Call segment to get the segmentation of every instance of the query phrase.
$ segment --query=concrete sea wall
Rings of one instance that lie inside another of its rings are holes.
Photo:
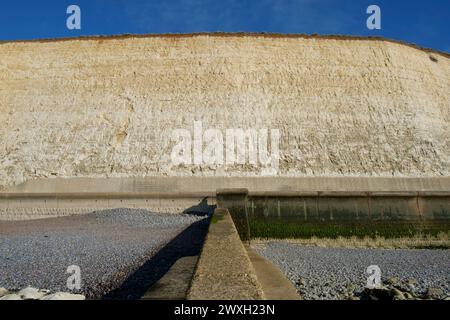
[[[419,233],[435,235],[441,232],[447,233],[450,229],[450,192],[308,192],[293,192],[249,193],[247,189],[224,189],[217,192],[216,200],[218,208],[228,208],[231,214],[242,239],[248,239],[257,237],[304,238],[313,236],[324,237],[347,236],[382,236],[386,237],[411,236]]]
[[[406,216],[413,211],[411,217],[428,216],[433,215],[429,208],[444,210],[444,217],[450,208],[450,178],[442,177],[427,178],[339,177],[305,177],[301,178],[289,177],[149,177],[147,178],[59,178],[31,180],[0,193],[0,220],[19,220],[80,214],[117,207],[145,208],[154,212],[173,213],[190,211],[203,212],[216,204],[216,194],[221,194],[223,189],[230,189],[235,193],[243,188],[251,201],[248,209],[257,216],[277,217],[281,216],[308,217],[305,221],[316,220],[331,216],[339,221],[339,212],[355,213],[359,219],[370,216],[374,217],[385,212],[399,212]],[[350,213],[347,218],[353,217]]]

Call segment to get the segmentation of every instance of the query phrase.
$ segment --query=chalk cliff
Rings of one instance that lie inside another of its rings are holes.
[[[293,37],[259,35],[196,35],[192,36],[174,36],[122,37],[0,43],[0,190],[36,177],[101,177],[187,175],[231,176],[260,175],[260,168],[249,165],[209,166],[187,165],[173,166],[170,155],[176,142],[170,138],[174,129],[193,129],[194,121],[202,121],[204,129],[251,128],[280,129],[280,158],[278,175],[286,176],[450,176],[450,60],[448,55],[424,51],[402,44],[382,40]]]

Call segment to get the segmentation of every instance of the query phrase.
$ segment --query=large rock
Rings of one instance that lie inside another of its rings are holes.
[[[17,294],[8,294],[0,298],[0,300],[22,300],[21,296]]]
[[[45,296],[47,292],[46,291],[42,291],[36,288],[30,287],[26,287],[18,292],[18,295],[20,295],[22,299],[27,300],[36,300],[40,299]]]
[[[0,298],[4,296],[10,292],[5,288],[1,287],[0,287]]]
[[[390,291],[390,293],[392,297],[393,300],[405,300],[406,298],[404,292],[403,292],[396,288],[392,288]]]
[[[428,288],[426,294],[426,298],[431,299],[441,299],[444,295],[444,293],[442,289],[438,288]]]
[[[85,296],[80,294],[73,294],[65,292],[56,292],[56,293],[48,295],[42,298],[42,300],[85,300]]]

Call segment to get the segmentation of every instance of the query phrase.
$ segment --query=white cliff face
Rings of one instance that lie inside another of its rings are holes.
[[[193,129],[194,121],[202,121],[205,130],[211,128],[224,131],[228,128],[280,129],[280,157],[278,174],[284,176],[448,176],[450,172],[450,58],[388,41],[311,38],[202,35],[189,37],[140,37],[31,42],[0,43],[0,189],[37,177],[103,177],[189,175],[243,176],[260,174],[260,169],[249,164],[224,166],[172,165],[170,154],[176,142],[170,138],[174,129]]]

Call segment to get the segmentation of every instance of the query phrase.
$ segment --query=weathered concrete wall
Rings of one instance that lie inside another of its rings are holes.
[[[283,210],[283,216],[307,214],[310,218],[317,216],[318,204],[326,210],[328,206],[326,202],[339,196],[337,201],[332,201],[334,209],[348,211],[363,217],[362,208],[367,212],[377,209],[377,201],[371,202],[372,197],[382,193],[385,205],[409,212],[398,200],[405,197],[415,199],[420,198],[420,213],[415,201],[410,202],[416,216],[423,214],[426,219],[429,214],[450,216],[450,177],[421,178],[381,177],[226,177],[149,177],[144,178],[59,178],[31,180],[0,193],[0,220],[14,220],[40,218],[85,213],[106,208],[123,207],[145,208],[157,212],[173,213],[188,210],[202,213],[215,203],[217,192],[219,200],[225,192],[227,204],[224,206],[236,215],[232,198],[226,190],[231,190],[235,193],[243,188],[256,202],[250,206],[253,212],[257,211],[262,215],[268,212],[276,216]],[[237,195],[237,208],[243,207],[241,196]],[[314,212],[308,214],[305,209]]]
[[[419,232],[436,234],[441,231],[448,232],[450,228],[450,191],[444,192],[313,192],[256,192],[250,193],[245,189],[226,189],[217,191],[216,200],[218,208],[227,208],[232,215],[236,227],[242,239],[251,239],[255,230],[255,223],[260,225],[256,228],[261,228],[261,222],[270,227],[273,223],[294,224],[301,224],[303,228],[309,226],[322,227],[324,232],[328,232],[327,228],[331,226],[339,226],[345,228],[337,231],[342,232],[361,229],[372,233],[378,232],[387,235],[401,232],[407,236]],[[314,232],[321,232],[317,228]],[[257,229],[256,233],[262,231]]]
[[[0,189],[17,184],[32,178],[47,177],[104,177],[185,175],[206,176],[230,176],[259,175],[259,169],[248,165],[223,167],[173,166],[169,157],[175,142],[171,140],[171,131],[176,128],[193,129],[194,120],[202,120],[205,129],[250,128],[281,129],[281,154],[279,174],[283,176],[450,176],[450,61],[447,56],[433,53],[438,62],[430,60],[430,53],[404,45],[383,41],[257,36],[203,36],[188,37],[151,37],[0,43]]]
[[[215,300],[244,300],[263,299],[264,295],[261,285],[256,275],[255,270],[240,239],[229,212],[225,209],[216,209],[212,218],[206,238],[201,252],[187,297],[190,300],[200,300],[204,299]]]
[[[129,193],[133,194],[147,192],[169,193],[175,195],[179,193],[198,193],[204,196],[214,196],[217,189],[226,189],[247,188],[250,193],[299,192],[312,192],[317,191],[324,192],[331,191],[354,192],[439,192],[450,191],[450,177],[311,177],[195,177],[157,177],[135,178],[46,178],[31,180],[19,185],[9,188],[7,192],[16,193],[101,193],[107,194],[116,193]]]

